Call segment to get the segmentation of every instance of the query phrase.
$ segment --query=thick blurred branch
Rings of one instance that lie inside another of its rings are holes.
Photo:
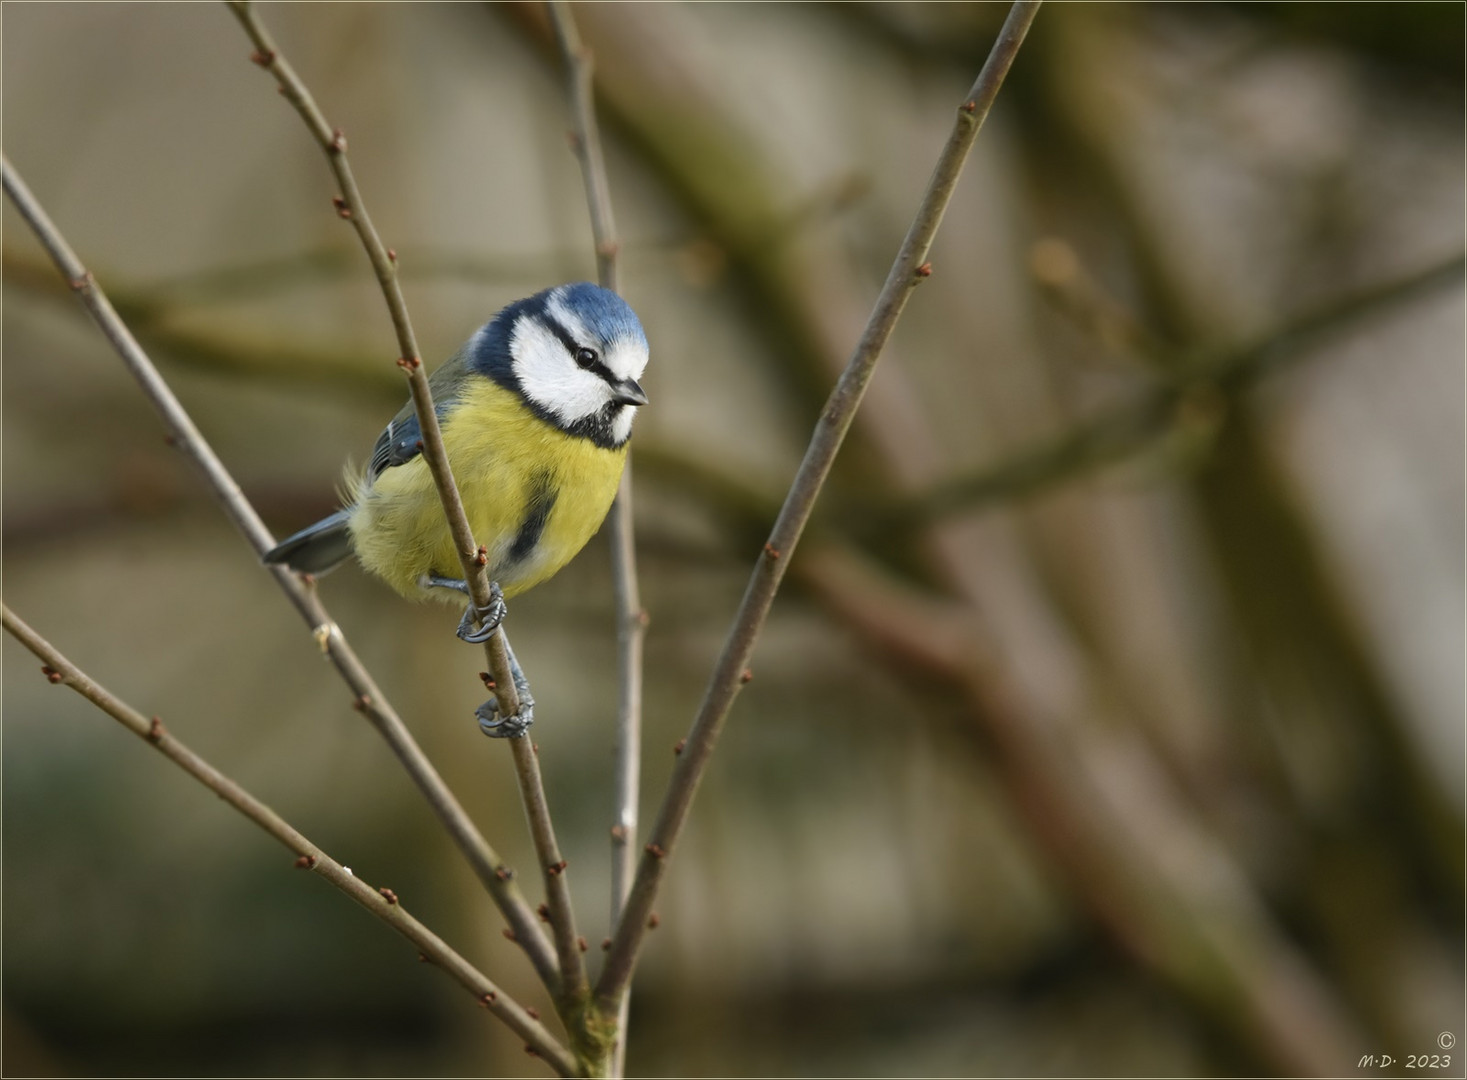
[[[343,194],[334,200],[339,214],[353,225],[376,274],[396,333],[400,352],[398,364],[406,373],[423,444],[422,455],[433,477],[473,603],[480,612],[491,608],[490,585],[486,570],[487,552],[475,542],[451,469],[428,382],[397,276],[395,254],[387,249],[370,220],[347,158],[345,135],[329,124],[302,80],[282,56],[276,44],[255,15],[249,0],[226,0],[257,49],[251,59],[270,72],[323,151]],[[569,899],[569,887],[548,810],[536,755],[526,737],[509,740],[524,804],[529,817],[550,908],[560,970],[558,978],[548,982],[563,1010],[586,993],[586,979]],[[501,717],[518,716],[521,704],[512,674],[505,634],[498,626],[484,645]]]
[[[941,481],[926,492],[878,516],[881,529],[918,528],[935,519],[1025,497],[1073,479],[1098,466],[1129,456],[1169,435],[1195,415],[1211,413],[1258,380],[1318,346],[1325,336],[1348,328],[1356,322],[1462,277],[1465,258],[1460,256],[1332,301],[1253,342],[1223,348],[1192,362],[1170,364],[1171,378],[1135,399],[1075,425],[1050,441],[969,474]],[[1188,411],[1187,404],[1196,401],[1202,408]]]
[[[966,101],[957,108],[954,125],[912,223],[860,339],[831,395],[754,571],[678,761],[640,864],[628,904],[616,929],[596,994],[605,1007],[616,1006],[625,992],[663,876],[713,748],[740,686],[747,680],[748,663],[774,597],[885,344],[914,288],[932,271],[925,259],[970,149],[1038,9],[1038,2],[1015,3]]]
[[[97,683],[4,605],[3,628],[44,663],[42,671],[53,684],[65,684],[129,729],[298,856],[297,867],[313,870],[418,947],[421,958],[438,965],[516,1033],[561,1076],[577,1076],[576,1059],[536,1020],[500,988],[405,910],[391,888],[373,889],[307,839],[278,814],[176,739],[157,717],[148,718]]]
[[[350,689],[355,703],[388,743],[483,882],[542,978],[555,976],[555,962],[535,916],[512,881],[513,874],[477,830],[348,643],[313,589],[283,566],[266,569],[291,600]],[[3,162],[4,189],[143,390],[167,428],[170,442],[200,468],[208,485],[259,559],[274,545],[274,539],[230,475],[115,311],[103,292],[41,208],[7,159]]]

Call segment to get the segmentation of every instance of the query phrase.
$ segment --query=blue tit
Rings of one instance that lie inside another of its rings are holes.
[[[496,583],[496,613],[468,611],[459,636],[483,641],[502,615],[500,596],[512,597],[551,577],[580,551],[601,524],[618,489],[635,414],[648,399],[638,382],[650,355],[646,336],[634,311],[614,293],[585,282],[554,287],[506,306],[429,378],[444,442],[474,538],[487,549],[489,577]],[[429,469],[422,456],[419,424],[409,401],[380,434],[364,472],[347,471],[348,506],[281,542],[264,559],[319,576],[355,553],[361,564],[410,599],[447,596],[442,586],[466,592],[457,575],[460,564]],[[469,630],[479,620],[485,629]]]

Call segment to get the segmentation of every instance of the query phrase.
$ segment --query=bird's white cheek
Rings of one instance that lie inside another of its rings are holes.
[[[637,410],[637,406],[623,406],[618,412],[611,424],[611,430],[615,442],[619,444],[624,442],[629,438]]]
[[[511,343],[511,352],[515,359],[515,371],[524,394],[535,403],[568,424],[599,409],[607,399],[606,387],[601,380],[576,366],[562,343],[552,332],[533,320],[525,319],[516,326]]]

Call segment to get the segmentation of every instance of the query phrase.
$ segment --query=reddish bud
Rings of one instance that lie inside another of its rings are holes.
[[[354,699],[352,706],[356,711],[365,713],[371,707],[371,699],[369,695],[363,694]]]
[[[660,924],[660,917],[655,911],[649,915],[647,925],[649,929],[656,929]]]
[[[915,273],[918,278],[925,278],[930,277],[932,270],[932,264],[929,262],[925,262],[916,269]]]
[[[398,258],[397,254],[394,249],[388,248],[386,253],[388,258],[391,262],[396,263]]]
[[[533,1046],[526,1044],[525,1047],[525,1051],[529,1056],[536,1057],[540,1056],[538,1052]],[[538,1016],[533,1009],[527,1008],[526,1012],[538,1018]]]
[[[397,362],[398,366],[402,367],[405,371],[412,372],[421,366],[421,359],[413,355],[413,357],[404,357],[398,358]]]
[[[477,565],[482,566],[487,565],[487,546],[481,544],[477,549],[475,559]]]
[[[508,940],[512,942],[517,942],[517,937],[513,930],[509,928],[504,928],[502,931],[503,936]]]
[[[398,905],[398,897],[392,889],[386,887],[382,887],[378,890],[380,894],[389,905]]]
[[[561,860],[560,862],[547,866],[546,871],[551,876],[557,876],[563,872],[568,866],[567,860]]]
[[[482,996],[479,1000],[481,1005],[487,1007],[497,1001],[497,991],[490,991]]]
[[[548,923],[550,921],[550,917],[547,905],[543,903],[537,907],[537,913],[542,920]]]
[[[627,838],[628,832],[625,826],[619,825],[615,825],[610,829],[611,836],[615,841],[624,842]]]
[[[314,867],[316,860],[315,855],[303,854],[295,860],[294,867],[298,869],[309,869]]]
[[[51,684],[57,684],[63,681],[63,677],[60,672],[48,665],[44,665],[40,668],[42,672]]]
[[[655,843],[648,843],[644,850],[655,858],[660,859],[665,857],[666,851],[659,845]]]
[[[147,738],[151,741],[156,743],[160,741],[164,734],[164,725],[159,717],[152,716]]]
[[[739,680],[741,684],[746,684],[752,681],[754,676],[752,670],[748,668],[746,668],[741,672]]]
[[[331,150],[338,153],[344,153],[347,148],[347,143],[343,131],[339,128],[334,130],[332,139],[329,145]]]
[[[770,543],[766,543],[763,548],[764,553],[769,556],[772,560],[776,560],[780,558],[781,552],[775,548]]]
[[[75,278],[69,279],[68,284],[73,291],[82,291],[90,287],[93,283],[93,276],[90,271],[84,271],[83,274]]]
[[[584,954],[588,949],[587,939],[583,936],[579,936],[577,939],[577,944],[580,951]]]
[[[428,957],[419,951],[418,955],[418,959],[420,963],[429,963],[430,961]]]
[[[275,61],[276,55],[275,51],[265,50],[257,50],[251,54],[250,60],[257,65],[263,67],[267,67]]]
[[[537,1009],[531,1006],[527,1006],[525,1009],[526,1014],[532,1018],[537,1020],[540,1019],[540,1015]]]
[[[508,881],[512,879],[514,875],[514,871],[510,868],[504,865],[495,868],[495,877],[502,881]]]
[[[675,756],[680,756],[686,745],[686,737],[678,740],[674,746],[673,751]]]
[[[612,938],[606,937],[601,944],[602,951],[609,951],[612,944]]]

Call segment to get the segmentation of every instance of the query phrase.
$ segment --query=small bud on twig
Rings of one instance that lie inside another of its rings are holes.
[[[354,699],[352,707],[356,710],[363,713],[367,712],[371,705],[371,699],[369,695],[363,694]]]
[[[628,832],[625,826],[619,824],[612,827],[610,831],[612,839],[620,843],[624,843],[628,837]]]
[[[51,684],[58,684],[63,681],[63,677],[60,672],[48,665],[44,665],[40,668],[42,672]]]
[[[415,356],[410,357],[400,357],[396,362],[398,366],[409,372],[414,371],[421,366],[421,359]]]
[[[340,153],[345,153],[347,148],[347,141],[341,129],[338,128],[334,130],[329,147],[333,152]]]
[[[609,951],[612,944],[612,938],[606,937],[601,944],[602,951]]]
[[[563,872],[568,866],[567,860],[561,860],[560,862],[547,866],[545,871],[551,876],[557,876]]]
[[[490,991],[482,996],[479,1000],[481,1005],[487,1007],[497,1001],[497,991]]]
[[[583,936],[578,936],[577,940],[577,944],[580,952],[585,953],[588,949],[587,939]]]
[[[754,676],[752,670],[749,668],[745,668],[741,673],[739,678],[740,684],[746,684],[752,681]]]
[[[496,878],[502,881],[510,881],[514,876],[514,871],[505,865],[501,865],[495,868],[495,874]]]
[[[148,740],[155,743],[160,742],[164,734],[164,726],[161,720],[158,716],[152,716],[151,722],[147,736]]]
[[[303,854],[295,860],[294,867],[298,869],[310,869],[314,867],[316,860],[315,856],[310,854]]]
[[[649,916],[647,924],[649,930],[655,930],[660,924],[660,917],[658,913],[652,912]]]
[[[388,248],[386,253],[389,260],[395,264],[397,262],[398,258],[397,254],[393,248]]]
[[[263,67],[268,67],[276,60],[276,52],[268,50],[256,50],[250,55],[250,60],[257,65]]]
[[[476,565],[483,566],[487,565],[488,557],[486,545],[480,545],[477,549],[475,557]]]
[[[70,288],[74,291],[83,291],[89,288],[93,285],[94,281],[93,274],[89,271],[85,271],[81,276],[69,279],[68,283]]]
[[[929,262],[925,262],[917,267],[915,272],[916,278],[923,279],[930,277],[932,272],[932,264]]]
[[[540,1019],[540,1015],[537,1009],[532,1006],[526,1006],[525,1011],[527,1015],[536,1020]]]
[[[542,903],[537,907],[537,913],[542,920],[548,923],[550,920],[550,916],[548,908],[546,904]]]
[[[505,927],[502,931],[502,935],[508,940],[512,942],[517,942],[518,939],[513,929]]]
[[[654,843],[648,843],[644,850],[655,858],[660,859],[665,858],[666,852],[660,845]]]
[[[771,544],[766,542],[763,548],[764,553],[773,560],[779,559],[782,553]]]
[[[389,905],[398,905],[398,897],[392,889],[386,887],[382,887],[378,890],[380,894]]]
[[[681,738],[674,744],[673,751],[675,756],[680,756],[686,745],[686,738]]]

